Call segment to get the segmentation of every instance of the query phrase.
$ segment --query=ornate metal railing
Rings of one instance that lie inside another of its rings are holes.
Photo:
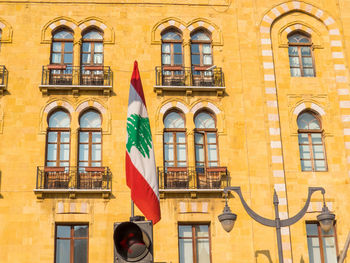
[[[7,86],[8,72],[8,71],[4,65],[0,65],[0,85],[3,86]]]
[[[185,86],[218,87],[225,87],[224,78],[224,74],[222,68],[218,68],[218,67],[210,69],[210,67],[197,67],[187,68],[179,66],[174,67],[166,66],[161,67],[155,67],[156,82],[156,86]]]
[[[111,173],[109,167],[71,167],[37,167],[37,174],[36,189],[98,189],[111,190]]]
[[[43,66],[42,71],[42,85],[63,85],[67,86],[71,85],[94,86],[112,86],[112,72],[109,66],[85,66],[77,67],[79,66],[61,65],[55,65],[51,65]]]
[[[168,168],[161,167],[157,167],[157,170],[159,182],[159,188],[162,189],[223,189],[228,186],[230,186],[230,180],[228,171],[226,167],[166,167]]]

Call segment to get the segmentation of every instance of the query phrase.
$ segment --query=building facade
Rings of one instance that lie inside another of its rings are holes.
[[[125,171],[126,117],[130,78],[134,60],[138,60],[151,125],[160,190],[161,221],[153,228],[154,262],[181,262],[278,262],[275,230],[261,225],[247,215],[237,195],[229,195],[229,205],[238,218],[232,231],[226,234],[217,218],[224,208],[225,200],[223,190],[225,186],[241,186],[243,195],[250,207],[264,217],[274,219],[272,197],[275,190],[279,198],[280,218],[284,219],[295,215],[305,205],[309,186],[325,187],[327,207],[336,215],[336,224],[328,234],[321,231],[315,218],[322,210],[322,194],[313,194],[307,214],[294,226],[282,228],[283,262],[334,262],[344,246],[350,226],[348,218],[350,209],[350,100],[349,87],[350,3],[344,0],[272,1],[222,0],[114,1],[110,0],[82,1],[9,1],[0,3],[0,65],[0,258],[0,262],[114,262],[113,223],[130,220],[130,189],[126,186]]]

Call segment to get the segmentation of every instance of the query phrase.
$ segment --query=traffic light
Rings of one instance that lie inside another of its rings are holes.
[[[153,228],[152,221],[135,221],[133,222],[122,222],[114,223],[114,236],[113,234],[114,242],[114,262],[117,263],[135,262],[144,263],[153,263]]]

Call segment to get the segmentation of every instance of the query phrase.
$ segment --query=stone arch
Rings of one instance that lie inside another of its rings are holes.
[[[198,18],[191,21],[187,24],[187,29],[188,29],[190,33],[200,28],[203,28],[208,30],[212,35],[212,44],[215,45],[223,45],[222,33],[218,26],[206,19],[202,18]]]
[[[11,25],[7,22],[1,18],[0,19],[0,25],[1,35],[0,42],[3,43],[10,43],[12,42],[13,30]]]
[[[156,115],[156,133],[158,134],[162,134],[163,130],[163,119],[164,115],[168,110],[172,108],[177,109],[183,112],[186,117],[189,112],[189,108],[186,102],[183,101],[178,99],[177,100],[173,99],[175,100],[170,99],[165,101],[158,107]],[[187,119],[186,122],[187,124]]]
[[[314,27],[305,23],[304,21],[295,21],[292,23],[290,23],[286,25],[282,28],[280,29],[278,37],[278,42],[280,47],[288,47],[288,39],[287,37],[291,32],[296,31],[300,31],[310,35],[312,40],[313,46],[313,48],[323,48],[323,43],[321,35],[321,33]]]
[[[112,27],[108,26],[103,20],[97,17],[89,17],[83,20],[78,23],[78,26],[81,32],[85,30],[90,27],[95,27],[104,32],[104,40],[103,40],[105,44],[113,44],[115,41],[114,31]],[[80,35],[79,38],[81,37]]]
[[[70,18],[66,17],[58,17],[48,22],[43,28],[41,34],[41,43],[47,43],[47,44],[51,43],[52,39],[52,31],[62,26],[70,28],[74,33],[75,38],[76,37],[77,29],[78,29],[76,21]]]
[[[161,34],[163,30],[170,27],[174,27],[178,29],[180,32],[184,32],[185,28],[186,30],[186,25],[184,22],[177,18],[173,17],[168,17],[170,18],[166,18],[160,21],[156,24],[154,26],[152,29],[151,34],[151,44],[161,44]]]

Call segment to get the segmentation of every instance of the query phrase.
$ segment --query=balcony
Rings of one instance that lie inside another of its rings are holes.
[[[4,94],[4,93],[7,88],[8,72],[5,66],[4,65],[0,65],[0,96]]]
[[[165,170],[164,167],[157,167],[157,171],[158,175],[160,192],[172,192],[176,193],[183,192],[189,192],[193,193],[202,192],[223,192],[224,187],[230,186],[230,180],[228,171],[226,167],[167,167]]]
[[[161,67],[155,67],[156,80],[156,84],[154,88],[158,95],[162,95],[163,91],[185,91],[187,95],[192,95],[193,91],[211,92],[215,92],[219,96],[223,96],[225,88],[224,78],[224,74],[221,68],[213,67],[197,67],[187,68],[179,66],[165,66]]]
[[[66,65],[49,65],[47,66],[43,66],[42,71],[42,82],[39,88],[40,88],[41,92],[46,95],[53,91],[66,91],[64,90],[72,91],[73,95],[78,95],[80,91],[103,91],[103,94],[109,95],[112,89],[113,74],[109,66],[85,66],[81,67]]]
[[[43,198],[43,194],[56,193],[65,194],[63,193],[68,193],[72,199],[77,194],[85,193],[96,194],[102,194],[104,198],[108,198],[111,192],[111,173],[109,167],[37,167],[37,173],[36,188],[34,191],[38,196],[38,198]]]

